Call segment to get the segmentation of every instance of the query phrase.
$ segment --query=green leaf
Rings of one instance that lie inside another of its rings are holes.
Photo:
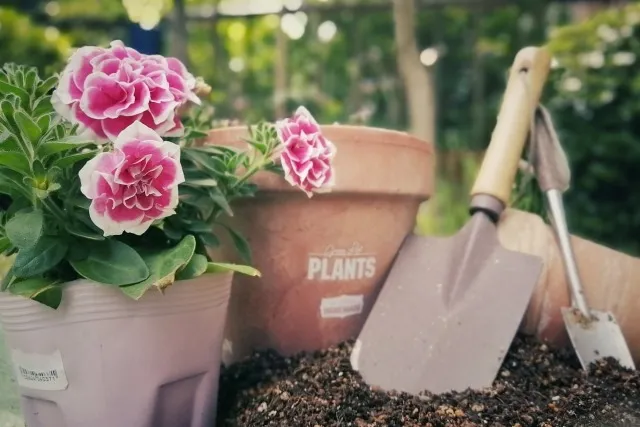
[[[237,153],[227,158],[226,167],[225,166],[226,171],[235,171],[241,163],[245,165],[245,166],[249,166],[249,161],[247,156],[243,153]]]
[[[24,87],[26,82],[25,81],[25,75],[24,71],[25,67],[19,65],[19,66],[15,68],[14,75],[14,81],[17,81],[20,86],[20,87]]]
[[[267,145],[264,143],[257,140],[248,139],[244,139],[244,141],[255,148],[261,153],[265,153],[267,149]]]
[[[7,237],[0,237],[0,253],[2,253],[9,249],[13,246],[11,243],[10,239]],[[0,276],[2,272],[0,270]]]
[[[8,286],[10,286],[16,279],[14,274],[13,273],[13,265],[11,265],[11,267],[7,270],[9,271],[4,272],[4,277],[0,277],[1,281],[0,282],[0,292],[2,292],[6,290]]]
[[[0,108],[6,120],[6,124],[12,129],[9,129],[13,135],[15,141],[19,147],[19,148],[29,159],[33,158],[34,152],[32,144],[28,141],[24,141],[22,138],[18,138],[16,135],[23,133],[20,126],[16,121],[15,114],[17,113],[16,108],[8,99],[0,101]]]
[[[24,179],[22,178],[27,178],[14,171],[0,168],[0,189],[4,190],[6,189],[11,190],[6,193],[12,196],[19,193],[30,201],[32,195],[31,190],[20,181]]]
[[[112,238],[101,242],[95,242],[87,247],[88,254],[86,258],[79,260],[69,260],[70,264],[78,274],[87,279],[100,283],[109,285],[120,286],[136,283],[149,277],[150,272],[145,262],[135,249],[121,242]]]
[[[40,84],[38,88],[38,92],[43,94],[48,92],[56,85],[58,81],[58,77],[54,75],[48,78]]]
[[[211,248],[220,246],[220,241],[216,235],[210,232],[207,233],[198,233],[197,235],[201,240],[204,245]]]
[[[91,202],[91,200],[83,196],[79,196],[81,197],[72,197],[68,200],[70,205],[84,209],[89,209]]]
[[[3,118],[11,133],[18,133],[19,129],[14,119],[15,107],[9,99],[5,99],[0,101],[0,109],[2,114],[0,114],[0,118]]]
[[[31,173],[29,162],[23,153],[17,152],[13,152],[5,151],[0,153],[0,167],[5,167],[13,170],[26,176],[29,176]]]
[[[208,262],[207,257],[201,254],[194,254],[188,264],[181,269],[177,271],[176,276],[176,280],[186,280],[194,278],[200,276],[206,272],[208,266]]]
[[[49,129],[51,121],[52,115],[50,114],[46,114],[41,116],[37,119],[37,124],[43,134]]]
[[[173,224],[168,221],[165,221],[162,227],[163,231],[168,238],[174,240],[178,240],[182,238],[185,233],[179,228],[178,229],[177,224]]]
[[[7,130],[3,130],[5,131],[0,132],[0,151],[5,151],[9,152],[16,151],[20,151],[21,147],[16,137],[12,133]]]
[[[181,187],[180,203],[194,207],[201,213],[201,217],[208,219],[211,215],[215,207],[214,204],[209,196],[207,191],[203,191],[199,189],[188,187]]]
[[[21,101],[25,106],[29,104],[30,96],[28,92],[21,88],[13,85],[7,82],[0,80],[0,94],[4,95],[13,94],[19,97]]]
[[[48,174],[47,168],[45,166],[40,160],[36,159],[33,163],[33,170],[36,183],[40,183],[46,179]],[[55,168],[58,169],[60,168]]]
[[[77,148],[81,148],[89,144],[93,144],[93,141],[86,140],[85,138],[81,138],[75,136],[58,141],[54,141],[45,143],[40,145],[37,150],[38,157],[46,157],[60,152],[67,151]]]
[[[189,149],[190,150],[182,150],[187,158],[208,172],[215,175],[220,175],[225,173],[226,167],[225,163],[221,160],[219,158],[215,157]]]
[[[68,244],[63,240],[55,237],[47,236],[42,236],[34,247],[19,250],[12,268],[13,274],[19,278],[26,278],[42,274],[50,270],[61,262],[67,254],[68,248]]]
[[[173,283],[175,279],[176,272],[188,264],[193,256],[196,248],[196,241],[193,235],[187,235],[175,246],[161,251],[148,253],[143,255],[151,274],[147,279],[139,283],[133,285],[121,287],[121,290],[130,297],[137,300],[143,296],[150,288],[155,287],[162,291]]]
[[[92,150],[88,152],[74,154],[72,155],[66,156],[57,160],[53,164],[53,166],[58,167],[62,169],[65,169],[71,166],[80,161],[91,158],[95,157],[99,152],[98,150]]]
[[[69,233],[75,236],[90,240],[101,241],[105,240],[104,236],[98,232],[88,227],[82,223],[76,222],[72,223],[66,223],[65,228]]]
[[[64,138],[67,134],[65,126],[62,124],[58,124],[60,125],[55,126],[54,131],[56,139],[60,140]],[[74,130],[77,126],[78,125],[74,125]]]
[[[187,229],[192,232],[195,233],[204,233],[211,232],[212,228],[212,225],[203,221],[195,220],[184,220]]]
[[[259,187],[255,184],[247,182],[244,182],[243,184],[235,188],[237,194],[235,195],[238,197],[253,197],[256,193]]]
[[[232,209],[225,195],[221,192],[219,188],[216,188],[209,191],[209,196],[228,216],[232,217],[233,213]]]
[[[63,171],[63,170],[58,167],[53,166],[55,167],[51,167],[46,170],[46,179],[51,182],[57,181],[64,176]]]
[[[27,72],[25,76],[25,87],[28,88],[33,92],[35,91],[37,84],[36,86],[36,82],[38,79],[38,74],[36,68],[30,68]]]
[[[283,169],[281,165],[276,163],[270,163],[265,166],[265,170],[282,176],[284,173]]]
[[[14,117],[16,122],[20,129],[22,134],[26,140],[31,142],[33,146],[36,145],[42,135],[42,131],[38,125],[27,113],[20,109],[15,111]]]
[[[7,289],[11,294],[31,299],[54,309],[58,308],[62,299],[62,289],[59,281],[44,278],[36,277],[20,281],[14,281]]]
[[[50,97],[46,96],[47,97],[40,98],[36,103],[35,109],[33,111],[34,116],[38,116],[52,112],[54,110],[50,100]]]
[[[209,262],[205,273],[222,273],[230,271],[236,272],[247,275],[257,277],[261,277],[260,271],[250,266],[246,265],[226,263]]]
[[[37,244],[43,232],[44,218],[42,211],[38,210],[28,212],[15,214],[15,216],[8,221],[5,227],[6,236],[10,239],[13,245],[20,249],[26,249],[31,248]]]
[[[231,147],[217,146],[212,146],[210,145],[208,146],[191,147],[187,150],[190,152],[202,153],[208,156],[214,155],[216,156],[233,155],[237,153],[237,149],[229,148]]]
[[[206,179],[197,179],[189,180],[183,183],[182,185],[198,187],[215,187],[219,184],[218,183],[217,181],[213,179],[208,178]]]
[[[252,264],[252,260],[251,251],[249,244],[243,236],[239,233],[228,226],[224,224],[218,224],[225,228],[228,232],[233,242],[236,249],[244,261],[248,263],[248,264]]]
[[[31,199],[26,200],[23,198],[18,198],[12,201],[12,202],[6,210],[7,214],[7,218],[24,211],[29,211],[33,210],[32,203]]]
[[[190,129],[186,132],[185,139],[199,139],[206,138],[209,134],[206,132],[194,129]]]

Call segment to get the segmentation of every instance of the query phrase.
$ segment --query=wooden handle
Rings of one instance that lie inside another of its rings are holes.
[[[540,98],[542,90],[550,70],[551,56],[547,49],[540,47],[527,47],[519,51],[510,70],[509,78],[493,133],[479,172],[471,192],[471,196],[482,194],[490,195],[495,197],[507,205],[509,201],[517,169],[532,121],[534,112]]]

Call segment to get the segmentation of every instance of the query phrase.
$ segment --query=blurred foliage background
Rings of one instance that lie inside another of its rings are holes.
[[[554,54],[554,69],[543,100],[550,109],[572,164],[573,187],[567,194],[568,221],[574,233],[640,256],[640,192],[634,171],[640,164],[640,68],[636,59],[640,52],[640,4],[628,1],[580,2],[537,0],[416,0],[415,31],[420,60],[432,81],[438,168],[437,195],[422,209],[417,228],[424,233],[445,234],[455,231],[466,219],[468,192],[493,127],[508,68],[518,50],[525,45],[548,43]],[[402,130],[410,129],[407,99],[398,65],[392,6],[390,0],[125,0],[0,0],[0,60],[32,64],[48,72],[58,69],[73,47],[88,44],[106,45],[111,39],[121,39],[130,45],[180,57],[213,87],[211,95],[219,118],[251,120],[278,118],[304,103],[321,122],[351,122]],[[540,211],[540,195],[534,193],[517,206]],[[130,20],[124,5],[135,10],[130,16],[147,28],[161,18],[159,25],[149,32]]]

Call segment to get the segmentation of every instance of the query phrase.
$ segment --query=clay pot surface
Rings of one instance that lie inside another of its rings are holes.
[[[244,356],[255,348],[272,348],[283,354],[320,349],[353,337],[358,334],[392,262],[403,240],[413,229],[419,205],[433,193],[435,162],[432,145],[405,133],[366,127],[331,125],[322,127],[322,133],[338,147],[335,161],[336,185],[331,193],[314,195],[311,199],[276,174],[261,172],[253,180],[261,189],[257,197],[236,203],[233,217],[229,222],[247,238],[252,249],[254,266],[262,272],[261,279],[236,276],[233,283],[229,314],[225,360],[230,362]],[[247,136],[246,128],[228,128],[211,131],[208,144],[246,148],[241,139]],[[239,261],[232,246],[227,241],[222,248],[222,256],[231,261]]]
[[[215,420],[222,341],[232,275],[232,273],[204,275],[192,280],[177,282],[165,290],[165,295],[151,291],[135,302],[115,288],[81,280],[65,284],[62,305],[55,310],[24,298],[0,292],[0,318],[17,380],[25,422],[31,427],[112,427],[116,426],[191,427],[211,427]]]
[[[570,344],[559,308],[571,305],[570,296],[562,258],[552,230],[538,215],[516,210],[508,210],[503,216],[498,227],[500,240],[506,248],[538,256],[544,260],[544,267],[523,321],[521,327],[524,332],[532,334],[557,346],[564,346]],[[579,270],[588,302],[593,309],[611,311],[620,325],[636,363],[640,363],[640,260],[607,247],[573,235],[572,241]]]

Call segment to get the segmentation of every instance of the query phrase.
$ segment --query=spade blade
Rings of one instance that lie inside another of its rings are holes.
[[[469,221],[456,235],[446,238],[411,236],[405,241],[373,308],[356,342],[351,358],[352,365],[369,385],[416,394],[426,390],[435,393],[488,387],[492,384],[518,328],[542,269],[542,262],[540,258],[505,249],[498,243],[495,224],[479,211]]]

